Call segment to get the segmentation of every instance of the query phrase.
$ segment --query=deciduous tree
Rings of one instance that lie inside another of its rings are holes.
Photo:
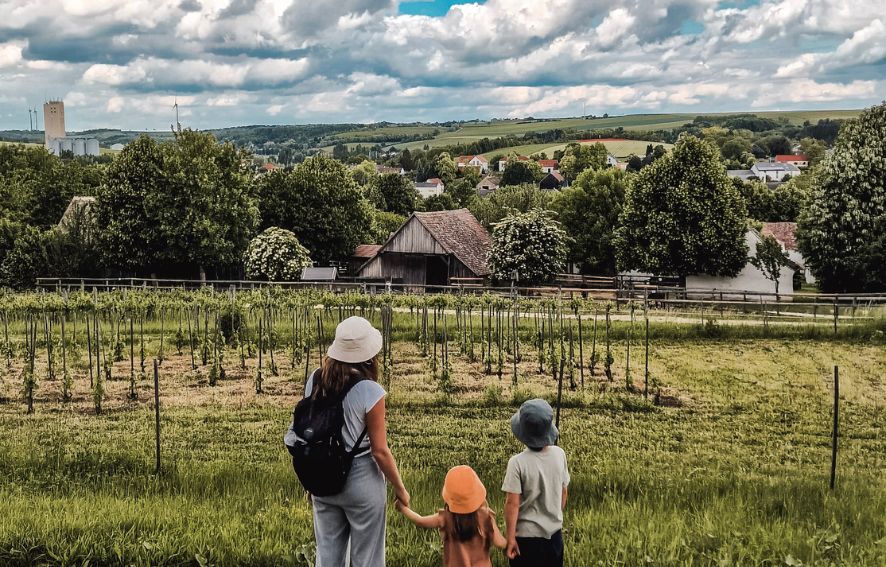
[[[500,280],[510,280],[516,274],[518,281],[526,283],[539,283],[547,280],[564,269],[567,253],[568,238],[564,230],[550,216],[549,212],[537,208],[526,213],[516,213],[509,215],[495,225],[492,235],[492,244],[489,254],[488,263],[493,276]]]
[[[873,292],[886,290],[886,263],[879,261],[883,256],[886,227],[886,104],[880,104],[865,111],[856,119],[845,122],[836,141],[833,154],[825,159],[813,173],[811,195],[800,217],[797,235],[799,247],[808,265],[819,280],[822,290],[830,292]]]
[[[726,276],[735,276],[747,262],[747,250],[744,239],[746,228],[746,207],[742,197],[726,175],[717,148],[692,136],[682,135],[674,150],[641,171],[626,193],[625,204],[616,233],[616,253],[619,270],[633,269],[664,275],[684,276],[697,273]]]

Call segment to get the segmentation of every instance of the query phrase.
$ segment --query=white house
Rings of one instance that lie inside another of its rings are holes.
[[[514,159],[518,161],[529,161],[530,158],[526,156],[512,156],[511,158],[501,159],[498,162],[498,171],[503,172],[507,165],[508,159]]]
[[[761,232],[762,236],[771,235],[779,242],[791,261],[795,263],[803,273],[805,282],[812,283],[816,282],[815,278],[806,264],[805,259],[798,249],[795,236],[796,228],[796,223],[792,222],[769,222],[763,224]]]
[[[749,260],[736,277],[711,276],[704,274],[691,275],[686,277],[687,296],[699,296],[716,297],[719,291],[728,291],[733,293],[724,295],[724,298],[733,299],[742,298],[741,294],[734,292],[761,292],[774,294],[776,290],[775,282],[767,278],[761,270],[752,264]],[[778,290],[779,296],[791,296],[793,292],[793,274],[799,267],[791,261],[790,265],[782,267],[780,272]],[[757,246],[762,240],[761,234],[755,230],[751,229],[745,234],[745,242],[748,248],[749,258],[756,255]]]
[[[550,159],[539,159],[538,163],[543,173],[548,174],[554,173],[559,171],[558,168],[559,165],[558,160]]]
[[[801,174],[801,170],[795,165],[788,163],[775,163],[759,161],[752,166],[751,171],[755,176],[764,181],[770,181],[781,182],[787,176],[794,177]]]
[[[467,156],[460,156],[455,158],[456,164],[459,169],[466,167],[474,167],[479,168],[481,172],[485,174],[488,172],[489,164],[488,160],[482,155],[471,155]]]
[[[606,162],[607,166],[616,167],[618,166],[619,162],[619,161],[613,154],[609,153],[607,153]]]
[[[422,198],[427,198],[441,194],[444,192],[445,186],[439,178],[431,178],[424,182],[419,182],[415,183],[415,188]]]
[[[777,163],[784,163],[793,165],[799,168],[804,168],[808,167],[809,163],[808,157],[806,155],[798,154],[794,154],[792,155],[776,155],[774,161]]]

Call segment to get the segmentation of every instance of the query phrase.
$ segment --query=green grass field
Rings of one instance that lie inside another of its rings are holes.
[[[561,444],[569,457],[573,481],[565,520],[567,565],[883,565],[886,560],[886,436],[886,356],[874,330],[853,340],[761,338],[706,339],[691,331],[699,325],[654,324],[649,368],[660,405],[642,399],[642,345],[634,340],[630,371],[626,366],[626,323],[617,325],[612,378],[574,369],[575,391],[565,387]],[[127,379],[107,381],[103,415],[93,415],[84,347],[80,347],[72,403],[59,402],[60,383],[45,380],[41,366],[34,415],[26,415],[21,395],[20,360],[0,369],[0,557],[0,564],[203,565],[308,565],[313,552],[310,513],[282,446],[282,434],[304,376],[301,364],[292,370],[284,348],[276,353],[280,376],[267,378],[263,395],[253,393],[254,357],[242,371],[235,351],[226,356],[227,377],[214,387],[207,385],[207,366],[191,372],[188,354],[176,355],[167,336],[167,358],[161,368],[163,474],[153,475],[153,408],[149,381],[139,381],[137,402],[126,401]],[[403,326],[396,335],[393,376],[389,384],[389,437],[416,510],[427,514],[441,505],[439,493],[445,470],[458,463],[474,466],[489,489],[491,506],[501,514],[503,499],[499,489],[507,458],[520,449],[506,423],[519,402],[534,395],[555,399],[555,383],[547,372],[539,374],[536,351],[524,344],[517,387],[511,385],[510,356],[501,378],[461,355],[452,341],[452,382],[445,388]],[[439,566],[440,546],[436,533],[419,531],[392,511],[388,517],[388,565]],[[841,435],[837,491],[828,491],[833,364],[841,367]],[[148,357],[158,352],[157,325],[149,326]],[[115,364],[114,375],[128,377],[128,360]],[[584,357],[590,358],[591,336],[585,334]],[[499,552],[494,565],[507,564]]]

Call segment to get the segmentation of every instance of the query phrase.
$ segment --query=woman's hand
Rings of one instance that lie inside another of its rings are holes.
[[[409,493],[404,486],[395,490],[396,504],[402,504],[404,508],[409,508],[411,497]]]

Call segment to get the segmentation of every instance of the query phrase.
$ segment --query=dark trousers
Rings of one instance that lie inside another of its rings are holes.
[[[562,531],[556,531],[550,539],[537,537],[516,537],[520,553],[516,558],[509,560],[510,567],[562,567],[564,560],[564,546],[562,536]]]

